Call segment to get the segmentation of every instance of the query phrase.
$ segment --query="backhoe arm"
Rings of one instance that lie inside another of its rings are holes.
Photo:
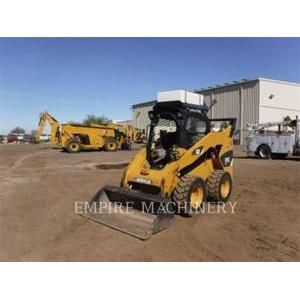
[[[45,128],[47,120],[50,125],[51,129],[51,137],[50,142],[55,145],[56,143],[57,138],[56,137],[57,131],[59,127],[59,122],[54,118],[47,112],[43,112],[45,113],[41,113],[39,122],[39,126],[34,138],[35,143],[39,143],[40,141],[41,134],[42,134]]]

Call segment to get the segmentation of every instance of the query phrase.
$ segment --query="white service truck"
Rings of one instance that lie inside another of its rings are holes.
[[[255,126],[249,126],[249,133],[247,137],[247,151],[248,155],[254,155],[259,158],[263,159],[278,158],[284,158],[290,155],[300,155],[300,139],[299,135],[300,129],[298,117],[294,120],[274,123],[259,124]],[[274,127],[277,126],[278,130],[268,130],[268,128]]]

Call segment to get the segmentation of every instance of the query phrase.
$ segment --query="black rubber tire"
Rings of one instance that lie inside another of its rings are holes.
[[[285,159],[288,155],[289,154],[281,153],[276,153],[271,155],[272,159]]]
[[[68,152],[73,154],[76,153],[77,153],[81,151],[81,145],[79,141],[75,140],[71,140],[67,142],[66,147],[65,147]]]
[[[197,213],[201,207],[202,203],[206,201],[207,193],[207,189],[205,181],[201,178],[187,175],[180,178],[180,182],[177,185],[174,190],[173,196],[173,200],[177,206],[178,209],[181,215],[187,217],[191,217]],[[201,202],[198,208],[196,209],[191,206],[191,195],[193,191],[194,191],[196,187],[198,187],[202,190],[203,194]]]
[[[111,138],[107,139],[105,142],[104,149],[109,152],[114,152],[118,150],[118,143],[115,139]]]
[[[207,178],[208,196],[209,200],[215,202],[227,202],[231,194],[232,188],[232,179],[229,173],[225,172],[222,170],[216,170]],[[222,184],[228,184],[228,190],[226,196],[222,194],[222,188],[223,188]]]
[[[260,158],[261,159],[271,159],[272,152],[271,151],[270,147],[267,145],[264,144],[259,146],[256,152],[256,156]]]
[[[129,144],[127,141],[126,143],[124,143],[121,145],[121,149],[124,150],[131,150],[132,149],[132,145],[130,141]]]

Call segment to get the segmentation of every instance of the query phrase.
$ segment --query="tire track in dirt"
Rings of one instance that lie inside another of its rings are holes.
[[[28,154],[24,156],[15,162],[8,170],[9,171],[13,171],[20,166],[23,162],[29,158],[31,158],[38,155],[38,154],[43,153],[39,151],[37,152]]]

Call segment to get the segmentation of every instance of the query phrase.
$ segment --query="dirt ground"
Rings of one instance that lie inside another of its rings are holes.
[[[234,185],[231,202],[237,201],[234,214],[230,213],[230,209],[227,204],[226,214],[203,214],[191,219],[176,216],[173,226],[167,230],[152,236],[148,241],[143,241],[74,214],[74,201],[88,201],[104,184],[119,185],[123,169],[102,170],[96,167],[103,163],[129,161],[137,151],[125,151],[113,153],[99,152],[87,152],[71,155],[46,145],[0,145],[0,261],[7,261],[300,261],[300,162],[294,159],[266,161],[248,158],[236,154]]]

